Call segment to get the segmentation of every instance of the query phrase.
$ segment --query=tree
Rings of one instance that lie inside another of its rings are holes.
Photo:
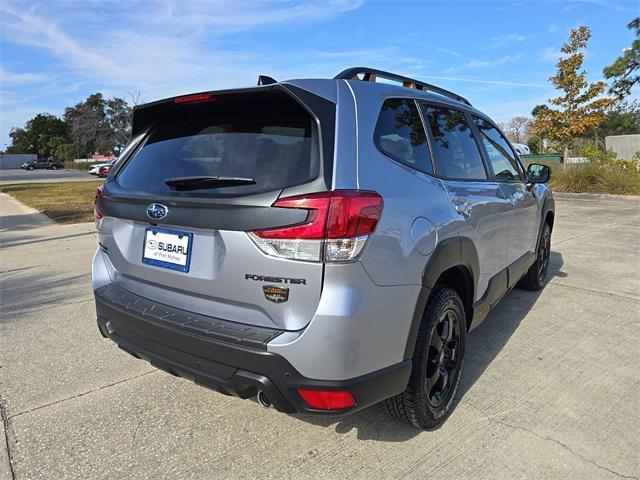
[[[543,104],[535,106],[532,110],[531,115],[535,118],[536,118],[545,113],[549,108],[549,107]]]
[[[604,68],[603,72],[606,79],[613,81],[609,90],[610,94],[622,99],[630,94],[632,87],[640,82],[640,17],[637,17],[627,25],[628,29],[635,31],[636,38],[633,41],[630,48],[623,49],[623,55],[617,58],[614,63]]]
[[[7,153],[29,153],[36,154],[42,157],[50,157],[54,155],[56,149],[60,144],[68,142],[69,138],[67,126],[65,122],[53,115],[45,113],[40,113],[28,121],[23,128],[13,128],[9,135],[13,143],[7,149]]]
[[[73,143],[66,143],[58,145],[54,153],[55,158],[64,162],[69,162],[74,160],[74,159],[83,157],[83,156],[78,146]]]
[[[604,140],[606,136],[617,135],[640,134],[640,104],[637,100],[633,102],[622,102],[609,109],[605,112],[605,116],[602,122],[594,128],[592,135],[596,140],[596,146],[604,150]]]
[[[105,100],[100,92],[88,96],[86,100],[66,109],[64,117],[69,127],[71,139],[78,148],[82,156],[89,156],[95,153],[111,154],[112,153],[119,154],[122,148],[126,145],[130,134],[132,110],[125,100],[118,98]]]
[[[73,107],[68,107],[65,109],[64,118],[69,127],[71,139],[78,147],[82,156],[87,157],[97,152],[106,152],[110,150],[110,129],[106,117],[105,109],[106,103],[101,93],[98,92],[89,96],[86,100],[77,104]]]
[[[540,154],[542,151],[542,139],[538,135],[532,134],[527,139],[527,144],[529,147],[532,154]]]
[[[533,118],[529,125],[528,140],[527,144],[528,144],[532,152],[539,154],[543,153],[546,141],[543,133],[536,129],[536,120],[540,117],[546,114],[549,109],[546,105],[537,105],[532,109],[531,114]],[[535,150],[531,147],[532,141],[537,141],[537,146]]]
[[[63,120],[47,113],[39,114],[27,122],[23,128],[12,128],[10,135],[12,143],[7,149],[7,153],[33,153],[46,157],[54,156],[62,160],[70,160],[81,157],[88,157],[95,153],[112,154],[119,154],[128,141],[131,131],[132,109],[126,101],[120,98],[104,99],[102,94],[98,92],[72,107],[66,107]],[[134,94],[134,101],[139,101],[139,94]]]
[[[111,150],[118,155],[127,143],[131,134],[132,108],[128,105],[126,101],[120,98],[114,98],[107,101],[105,111],[106,115],[106,119],[111,131]]]
[[[518,116],[511,119],[505,124],[503,130],[507,137],[513,142],[517,143],[521,143],[525,140],[525,136],[527,129],[530,120],[526,117]]]
[[[561,51],[563,55],[556,64],[557,73],[549,79],[556,89],[560,91],[560,95],[548,101],[549,106],[536,107],[535,111],[536,117],[533,122],[533,132],[560,145],[564,150],[564,155],[566,160],[571,145],[574,139],[581,136],[602,122],[605,117],[604,110],[615,103],[613,99],[600,96],[604,93],[606,85],[603,81],[588,83],[586,79],[586,71],[582,69],[585,49],[591,36],[589,29],[583,25],[571,30],[568,41],[562,46]]]
[[[143,96],[142,98],[142,94],[139,90],[136,90],[128,92],[129,103],[134,107],[144,103]]]

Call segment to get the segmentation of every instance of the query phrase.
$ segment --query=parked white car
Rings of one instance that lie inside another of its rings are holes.
[[[116,160],[112,160],[112,161],[106,163],[98,164],[93,165],[89,170],[89,174],[98,176],[99,174],[100,168],[109,165],[115,161]]]
[[[512,143],[513,146],[519,155],[530,155],[531,153],[529,146],[525,144],[517,143]]]

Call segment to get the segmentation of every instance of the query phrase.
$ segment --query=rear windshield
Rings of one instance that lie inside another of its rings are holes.
[[[319,159],[314,147],[316,136],[311,116],[292,100],[276,109],[264,109],[265,105],[242,106],[241,111],[216,113],[215,107],[208,113],[199,112],[192,118],[185,116],[173,122],[164,122],[155,126],[141,148],[127,163],[117,177],[117,182],[124,188],[163,194],[175,193],[165,184],[165,180],[178,177],[205,176],[240,177],[254,179],[255,185],[230,186],[201,189],[178,194],[215,196],[242,195],[271,191],[306,183],[316,178],[319,173]]]

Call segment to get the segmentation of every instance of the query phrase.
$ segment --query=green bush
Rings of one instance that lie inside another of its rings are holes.
[[[636,154],[637,160],[626,160],[616,159],[616,152],[604,152],[593,146],[587,146],[582,149],[581,154],[589,159],[590,163],[564,165],[553,162],[533,162],[537,163],[543,163],[551,168],[552,174],[550,185],[554,191],[562,192],[607,194],[640,195],[640,153]]]
[[[582,193],[625,194],[640,195],[640,173],[633,161],[614,160],[602,163],[593,162],[581,165],[570,165],[565,168],[557,167],[552,171],[551,188],[556,191]]]
[[[97,164],[101,164],[106,162],[81,162],[83,163],[78,162],[78,163],[71,161],[64,163],[65,167],[66,168],[78,170],[88,170],[93,166]]]
[[[640,194],[640,174],[636,171],[625,169],[610,169],[603,175],[600,181],[601,192],[615,194],[632,194],[636,195]]]
[[[603,163],[612,161],[616,160],[617,154],[614,152],[605,152],[599,149],[593,145],[588,145],[583,147],[581,151],[581,156],[588,158],[590,162],[598,162]]]

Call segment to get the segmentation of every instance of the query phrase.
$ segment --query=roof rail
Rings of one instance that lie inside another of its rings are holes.
[[[413,88],[419,90],[432,92],[450,98],[467,105],[471,107],[471,103],[463,97],[445,89],[417,80],[399,75],[394,73],[384,71],[366,67],[351,67],[338,74],[334,79],[359,80],[371,82],[375,82],[377,77],[383,78],[399,82],[406,88]],[[357,75],[363,75],[362,79]]]

